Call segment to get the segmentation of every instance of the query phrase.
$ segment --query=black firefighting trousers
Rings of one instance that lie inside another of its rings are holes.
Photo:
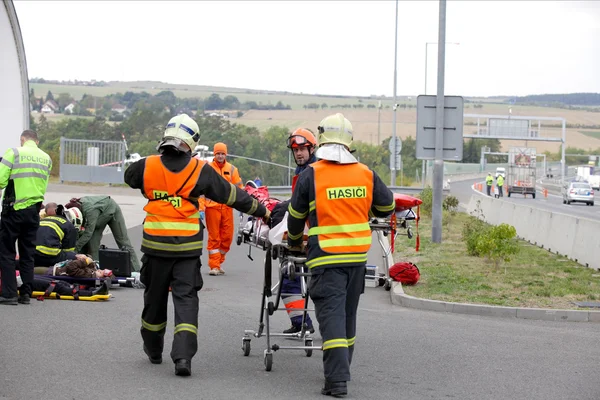
[[[145,286],[141,333],[144,344],[152,357],[157,357],[163,353],[164,338],[167,322],[167,311],[169,290],[171,286],[175,313],[175,326],[171,357],[174,362],[179,359],[191,360],[197,351],[197,334],[199,303],[197,292],[202,288],[203,282],[200,271],[201,262],[199,257],[191,258],[166,258],[148,255],[142,257],[141,281]]]
[[[326,381],[333,382],[350,381],[350,369],[356,336],[356,316],[360,296],[364,291],[366,265],[361,266],[349,267],[335,267],[315,268],[311,270],[311,278],[309,286],[309,294],[315,305],[315,312],[323,342],[323,354],[324,374]]]
[[[17,297],[16,266],[16,252],[15,243],[18,239],[19,257],[19,268],[23,285],[20,290],[20,295],[27,294],[31,296],[34,273],[34,267],[35,241],[40,219],[39,218],[40,202],[25,209],[16,211],[12,210],[8,211],[3,209],[2,216],[0,220],[0,268],[2,279],[1,288],[2,296],[6,298]]]

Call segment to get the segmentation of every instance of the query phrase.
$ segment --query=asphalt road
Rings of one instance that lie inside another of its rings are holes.
[[[263,273],[261,251],[254,250],[254,262],[246,257],[247,247],[234,244],[225,264],[226,276],[210,277],[203,266],[204,288],[200,293],[199,351],[192,363],[193,375],[188,378],[176,377],[167,350],[162,365],[151,365],[143,353],[139,331],[143,290],[116,287],[113,298],[106,303],[51,300],[24,305],[0,307],[0,399],[38,398],[51,399],[188,399],[319,399],[322,380],[321,352],[317,352],[309,359],[300,351],[279,351],[274,354],[273,371],[265,372],[263,364],[264,339],[253,339],[250,357],[244,357],[241,350],[243,330],[257,328]],[[380,288],[367,288],[360,302],[356,350],[348,399],[553,399],[593,400],[600,398],[600,387],[596,375],[600,355],[597,324],[532,321],[451,314],[406,309],[390,304],[389,293]],[[128,196],[123,206],[135,248],[141,242],[139,212],[133,211],[143,203],[140,195],[123,193],[114,196]],[[285,314],[277,312],[273,326],[284,329],[288,323]],[[170,309],[165,348],[170,349],[173,329]],[[375,245],[371,259],[377,262],[381,258]],[[108,235],[103,243],[112,245]],[[321,343],[317,333],[314,344]]]
[[[573,203],[569,205],[562,203],[562,196],[559,194],[548,193],[548,197],[544,197],[542,192],[538,189],[535,200],[530,196],[525,197],[519,194],[515,194],[508,198],[505,194],[502,200],[511,202],[517,204],[523,204],[529,206],[533,205],[539,209],[546,210],[552,212],[565,214],[595,220],[600,220],[600,199],[596,202],[594,206],[588,206],[583,203]],[[485,182],[481,179],[472,180],[453,182],[450,187],[451,194],[457,197],[461,203],[468,204],[472,195],[479,196],[485,195],[471,188],[474,183],[483,183],[485,192]],[[594,193],[598,196],[598,191]]]

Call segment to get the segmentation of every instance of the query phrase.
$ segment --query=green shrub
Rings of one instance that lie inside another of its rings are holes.
[[[477,252],[482,256],[484,256],[493,261],[497,269],[502,261],[507,262],[511,261],[511,256],[517,253],[519,249],[516,239],[516,229],[512,226],[504,223],[487,229],[486,232],[477,239],[476,246]]]
[[[467,249],[467,253],[472,256],[479,256],[481,255],[477,246],[479,238],[485,235],[489,227],[485,222],[478,218],[474,216],[469,216],[467,221],[463,226],[462,237],[466,244]]]
[[[446,197],[445,196],[442,206],[443,209],[450,212],[452,214],[456,212],[458,208],[459,202],[458,198],[454,196],[450,195]]]
[[[431,216],[432,212],[432,207],[433,195],[432,188],[428,186],[422,190],[419,196],[423,203],[421,205],[421,210],[427,215]]]

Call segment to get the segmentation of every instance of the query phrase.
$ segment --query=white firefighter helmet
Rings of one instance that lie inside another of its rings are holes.
[[[65,215],[67,219],[68,220],[74,225],[77,230],[81,230],[81,228],[83,224],[83,217],[82,213],[80,209],[76,207],[75,207],[70,208],[65,210]]]
[[[352,125],[349,120],[344,117],[342,113],[336,113],[323,119],[318,127],[319,135],[318,141],[319,145],[332,144],[340,144],[349,148],[353,140],[353,130]]]
[[[170,119],[167,125],[163,136],[163,140],[158,145],[157,150],[164,146],[172,146],[183,151],[192,151],[196,146],[200,138],[200,134],[198,124],[190,117],[186,114],[180,114]]]

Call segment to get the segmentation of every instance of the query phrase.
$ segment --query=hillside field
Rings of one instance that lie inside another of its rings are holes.
[[[285,126],[291,129],[302,126],[315,130],[322,118],[334,112],[342,112],[352,122],[355,132],[355,139],[376,145],[379,131],[380,141],[392,136],[393,111],[390,107],[381,109],[379,124],[377,109],[352,109],[330,108],[337,104],[365,104],[377,104],[378,100],[353,97],[322,96],[218,87],[168,84],[157,82],[111,82],[110,86],[100,87],[30,83],[37,96],[44,95],[50,90],[55,96],[66,92],[78,100],[86,93],[97,96],[104,96],[118,92],[135,91],[139,92],[144,91],[154,94],[164,90],[172,90],[177,97],[207,97],[217,92],[222,98],[230,94],[236,96],[241,102],[254,101],[266,104],[275,104],[279,101],[292,106],[293,110],[252,110],[245,112],[243,116],[232,120],[234,122],[255,127],[263,131],[274,125]],[[474,99],[470,100],[480,102],[483,108],[474,108],[473,104],[465,103],[464,114],[485,114],[508,116],[510,107],[513,116],[546,117],[566,118],[566,124],[575,125],[597,126],[595,129],[567,128],[567,146],[581,148],[587,150],[600,148],[600,136],[597,128],[600,124],[600,113],[591,112],[584,108],[574,110],[544,107],[512,105],[495,103],[490,103],[488,99]],[[396,131],[399,138],[416,137],[416,108],[399,108],[396,113],[397,120]],[[538,152],[550,151],[555,152],[559,150],[560,142],[530,142],[502,140],[503,150],[513,146],[534,146]],[[561,138],[560,128],[542,126],[541,136]],[[397,102],[416,105],[416,96],[398,96]],[[307,110],[302,107],[309,103],[328,104],[329,108],[313,110]],[[474,125],[464,125],[464,133],[472,133],[475,129]],[[382,100],[384,107],[392,105],[392,100],[388,98]],[[53,115],[50,120],[65,117],[61,115]],[[559,121],[541,122],[557,125]],[[470,118],[465,118],[465,122],[475,122]]]

